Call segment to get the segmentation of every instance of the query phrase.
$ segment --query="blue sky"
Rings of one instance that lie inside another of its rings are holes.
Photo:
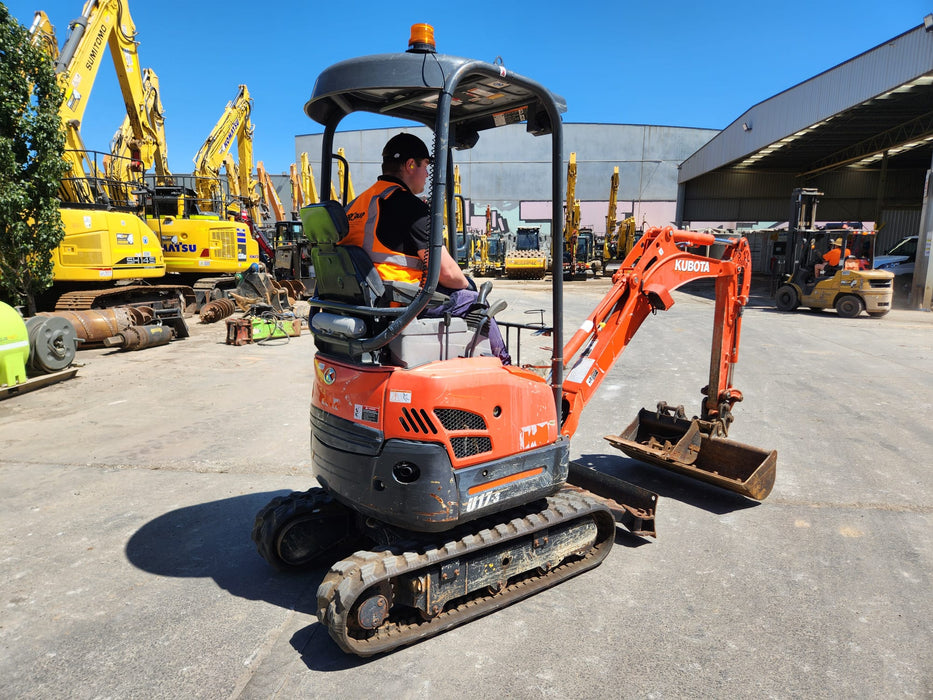
[[[193,0],[130,0],[142,67],[151,67],[159,76],[165,112],[169,162],[174,172],[190,172],[192,159],[242,82],[253,96],[254,156],[271,173],[286,172],[295,158],[293,136],[322,130],[302,113],[318,72],[332,63],[354,56],[406,50],[411,23],[433,23],[439,52],[492,61],[499,55],[507,68],[537,80],[567,100],[566,122],[596,122],[724,128],[752,105],[920,25],[933,6],[916,0],[830,2],[787,0],[777,5],[747,0],[612,2],[529,3],[495,3],[277,2]],[[81,129],[87,148],[105,151],[125,112],[111,61],[103,64]],[[83,0],[12,0],[5,2],[12,15],[28,28],[36,10],[43,9],[54,23],[60,46],[68,35],[68,22],[82,13]],[[387,125],[373,116],[345,121],[355,129]]]

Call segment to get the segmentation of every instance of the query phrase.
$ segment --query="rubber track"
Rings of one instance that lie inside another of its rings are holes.
[[[365,657],[389,651],[427,638],[511,604],[596,566],[606,557],[614,541],[615,523],[611,512],[606,506],[586,495],[566,489],[548,498],[546,507],[539,511],[496,524],[424,552],[361,551],[334,565],[318,588],[318,617],[342,650]],[[467,557],[482,550],[575,520],[595,520],[598,532],[596,544],[583,557],[566,560],[545,573],[536,568],[518,576],[497,594],[477,591],[449,604],[439,615],[425,622],[416,610],[406,619],[390,619],[376,630],[348,629],[347,621],[358,599],[375,585],[390,585],[395,577],[438,566],[448,559]]]

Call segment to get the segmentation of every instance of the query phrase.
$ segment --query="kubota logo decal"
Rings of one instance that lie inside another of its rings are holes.
[[[710,266],[708,261],[701,261],[679,259],[675,261],[674,268],[675,271],[690,272],[704,272],[708,273],[710,270]]]
[[[336,373],[334,368],[328,366],[321,362],[317,362],[316,367],[318,378],[326,384],[331,385],[336,381]]]

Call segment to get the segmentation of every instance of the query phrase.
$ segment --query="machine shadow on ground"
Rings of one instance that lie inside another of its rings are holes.
[[[691,478],[648,465],[628,457],[600,454],[584,454],[574,461],[656,493],[660,496],[676,500],[715,514],[720,515],[759,506],[758,502]],[[663,505],[659,505],[659,510],[663,519]],[[617,543],[622,543],[617,536]]]
[[[250,600],[260,600],[285,608],[312,615],[316,613],[316,591],[327,570],[323,567],[294,573],[277,572],[258,554],[251,538],[251,529],[256,513],[274,497],[286,495],[286,490],[245,495],[184,507],[164,514],[146,523],[129,538],[125,550],[128,561],[138,568],[154,575],[179,578],[211,578],[223,589],[236,596]]]
[[[176,578],[210,578],[221,588],[232,595],[249,600],[262,601],[307,615],[316,615],[316,591],[328,570],[324,566],[302,572],[290,573],[277,572],[257,553],[250,534],[255,514],[274,497],[286,495],[287,490],[244,495],[178,508],[148,521],[130,537],[125,548],[127,560],[137,568],[153,575]],[[604,455],[583,455],[578,461],[668,497],[683,501],[715,513],[725,513],[758,504],[710,487],[647,467],[634,460]],[[362,667],[379,656],[365,659],[343,653],[320,623],[316,621],[295,631],[289,642],[308,669],[324,673]],[[632,548],[648,544],[651,539],[634,536],[618,525],[615,538],[616,545]]]
[[[302,663],[310,670],[320,672],[332,672],[348,670],[362,667],[384,656],[393,654],[395,650],[367,658],[363,658],[343,652],[331,638],[324,626],[317,621],[297,631],[289,641],[291,645],[299,655]]]

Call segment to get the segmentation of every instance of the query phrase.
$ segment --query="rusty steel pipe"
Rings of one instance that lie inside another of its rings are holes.
[[[166,344],[174,338],[174,330],[167,326],[156,325],[144,326],[138,326],[134,325],[121,331],[115,335],[104,340],[103,344],[107,347],[118,347],[123,350],[139,350]]]
[[[102,343],[108,338],[131,326],[145,323],[145,313],[130,307],[113,307],[105,309],[93,309],[74,311],[66,310],[40,313],[36,316],[65,318],[74,326],[77,337],[82,341],[79,348]]]

